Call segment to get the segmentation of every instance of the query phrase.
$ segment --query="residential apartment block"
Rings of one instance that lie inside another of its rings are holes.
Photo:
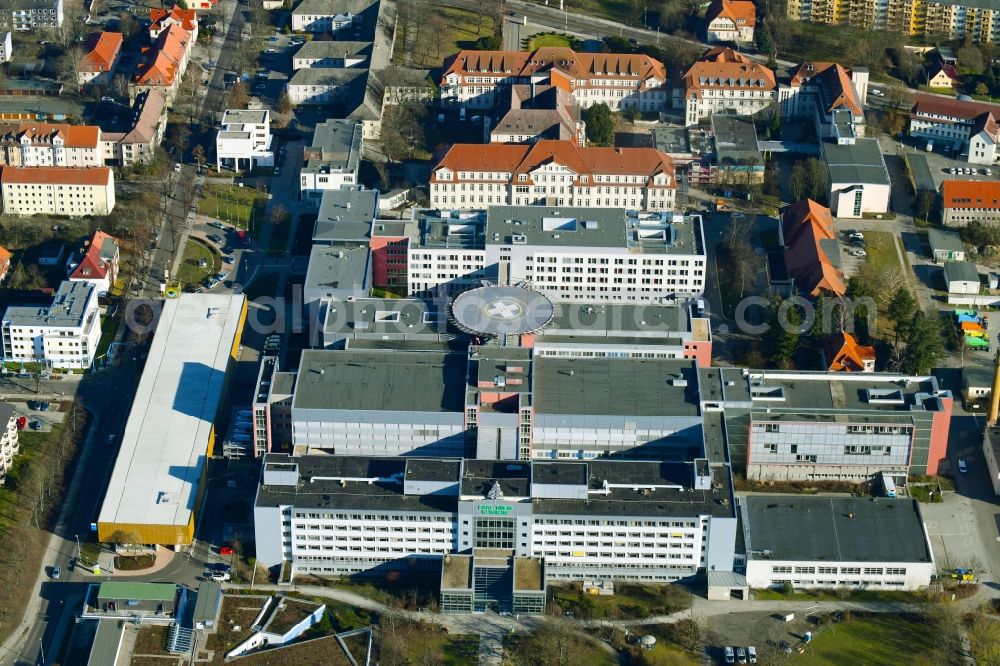
[[[479,285],[483,279],[513,284],[525,281],[555,300],[595,302],[657,302],[700,295],[704,290],[706,250],[699,216],[628,212],[622,209],[554,208],[542,206],[491,206],[485,215],[419,216],[407,247],[407,292],[412,296],[454,294]]]
[[[12,51],[12,33],[8,31],[0,33],[0,62],[10,62],[13,54]]]
[[[30,122],[8,123],[0,122],[0,165],[32,167],[52,166],[57,167],[96,167],[104,164],[100,127],[89,125],[54,124]]]
[[[293,104],[326,105],[341,103],[347,104],[349,100],[362,97],[367,87],[369,73],[367,69],[360,67],[350,68],[303,68],[295,71],[286,84],[286,89]]]
[[[185,29],[181,23],[171,23],[159,32],[150,47],[144,49],[145,60],[139,67],[132,86],[133,97],[142,92],[153,91],[161,92],[170,103],[173,99],[185,72],[195,43],[194,32]]]
[[[437,571],[449,554],[467,554],[476,562],[486,552],[544,559],[544,577],[557,580],[609,579],[669,582],[688,578],[703,570],[732,571],[735,556],[736,522],[729,468],[702,460],[672,463],[607,461],[574,462],[540,461],[513,464],[498,461],[312,456],[267,455],[253,510],[258,558],[267,567],[287,562],[296,573],[332,576],[406,567],[407,571]],[[476,567],[470,578],[488,577],[488,572]],[[512,600],[491,598],[503,608]],[[492,574],[502,577],[508,564]],[[302,492],[305,478],[311,492]]]
[[[4,0],[0,5],[0,24],[7,29],[19,32],[30,31],[47,28],[58,28],[62,26],[64,17],[63,8],[63,0]]]
[[[990,222],[1000,222],[1000,183],[993,181],[974,181],[944,180],[941,186],[942,210],[942,223],[947,226],[965,226],[973,221]]]
[[[249,170],[258,166],[266,167],[274,165],[274,154],[271,148],[272,139],[270,127],[270,110],[226,109],[223,115],[221,127],[216,136],[216,169],[220,170],[224,166],[236,171]]]
[[[453,144],[432,167],[430,182],[430,206],[445,209],[475,209],[497,204],[624,208],[634,210],[673,210],[676,186],[673,161],[669,156],[652,148],[625,148],[579,147],[570,142],[542,140],[530,145],[496,144],[481,145]]]
[[[751,115],[764,109],[777,100],[777,83],[774,72],[769,68],[752,62],[747,57],[728,48],[715,48],[708,51],[692,64],[679,72],[672,86],[672,106],[685,111],[685,126],[696,125],[716,113]]]
[[[86,44],[85,54],[78,64],[77,69],[79,86],[93,85],[108,86],[112,80],[112,75],[120,57],[123,38],[122,33],[106,32],[101,32]]]
[[[642,54],[579,53],[564,47],[543,47],[531,52],[491,51],[461,51],[445,61],[440,86],[442,104],[472,108],[492,108],[496,104],[498,87],[519,84],[552,85],[567,90],[583,109],[602,102],[613,110],[630,108],[642,111],[658,111],[668,103],[666,70],[661,62]]]
[[[199,22],[197,14],[193,9],[186,9],[176,3],[169,10],[161,8],[150,9],[149,16],[149,27],[148,32],[151,44],[155,42],[163,32],[171,26],[176,25],[191,35],[191,42],[197,41]]]
[[[105,145],[105,159],[115,160],[119,165],[127,167],[134,164],[150,162],[154,159],[156,150],[162,142],[167,124],[167,98],[161,90],[151,89],[140,92],[136,95],[132,105],[132,128],[126,132],[106,132],[102,134],[102,141]]]
[[[303,149],[303,163],[300,173],[300,197],[303,204],[319,207],[326,191],[339,189],[345,186],[355,186],[358,181],[358,171],[363,148],[362,125],[350,120],[331,119],[317,124],[311,144]]]
[[[790,19],[838,25],[843,24],[871,30],[887,30],[913,36],[926,38],[928,42],[968,40],[983,43],[997,43],[1000,39],[1000,9],[992,3],[974,0],[787,0],[787,15]]]
[[[43,214],[76,217],[109,214],[115,205],[115,187],[113,171],[107,167],[77,168],[45,167],[7,167],[0,168],[0,185],[4,212],[13,215],[26,215]]]
[[[19,450],[19,442],[17,424],[17,418],[14,406],[3,401],[0,405],[0,484],[4,483],[6,474],[10,469]]]
[[[292,65],[293,70],[308,68],[348,68],[361,66],[367,68],[370,62],[370,55],[374,44],[370,42],[338,41],[327,41],[306,41],[293,56]]]
[[[96,287],[88,281],[62,281],[54,295],[52,303],[46,306],[8,306],[0,320],[0,335],[2,339],[4,362],[37,363],[49,368],[68,368],[85,369],[92,365],[101,334],[100,314]]]
[[[910,114],[909,136],[925,139],[930,143],[952,148],[970,163],[992,165],[998,156],[997,144],[1000,139],[1000,106],[978,102],[966,101],[916,93]]]
[[[708,43],[724,42],[729,43],[753,43],[756,20],[756,6],[752,0],[714,0],[706,11],[705,18],[707,38]]]
[[[379,4],[374,0],[341,0],[336,3],[331,3],[326,0],[302,0],[291,12],[291,29],[295,32],[326,33],[336,33],[349,27],[361,21],[362,14],[369,12]]]

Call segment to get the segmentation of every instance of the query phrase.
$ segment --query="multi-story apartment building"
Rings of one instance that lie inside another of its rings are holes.
[[[111,82],[113,72],[120,58],[123,41],[123,34],[103,31],[87,44],[88,49],[78,64],[77,69],[79,86],[92,85],[108,86]]]
[[[9,62],[12,58],[12,33],[8,31],[0,33],[0,62]]]
[[[990,222],[1000,222],[1000,183],[993,181],[974,181],[944,180],[941,186],[942,208],[942,223],[947,226],[965,226],[973,221]]]
[[[64,17],[63,8],[63,0],[5,0],[0,6],[0,22],[5,28],[20,32],[48,28],[58,28],[62,26]]]
[[[369,73],[367,69],[360,67],[350,68],[304,68],[296,70],[285,86],[293,104],[326,105],[341,103],[347,104],[349,100],[361,99],[368,84]]]
[[[133,96],[149,91],[160,91],[170,103],[174,97],[185,72],[195,42],[194,38],[195,32],[188,31],[179,23],[172,23],[159,32],[152,45],[144,50],[146,59],[139,67],[132,86]]]
[[[345,186],[355,186],[358,181],[358,170],[363,149],[362,125],[350,120],[330,119],[316,125],[311,145],[303,148],[303,165],[300,171],[300,198],[303,203],[317,208],[323,199],[323,193],[330,190],[337,190]]]
[[[374,0],[343,0],[334,5],[324,0],[302,0],[291,13],[291,29],[296,32],[325,33],[336,33],[362,21],[362,14],[371,13],[378,3]]]
[[[570,142],[542,140],[530,145],[498,144],[457,144],[451,146],[432,168],[430,182],[430,206],[445,209],[474,209],[494,205],[537,205],[618,208],[660,211],[673,209],[676,186],[673,161],[667,154],[652,148],[625,148],[579,147]]]
[[[125,167],[139,163],[148,163],[154,159],[156,150],[162,142],[167,124],[167,115],[166,110],[167,98],[161,90],[151,89],[137,93],[132,108],[133,125],[128,132],[102,133],[102,140],[105,144],[104,152],[106,160],[114,160],[120,165]]]
[[[608,461],[572,462],[542,461],[513,464],[489,460],[460,460],[311,456],[293,456],[267,455],[253,510],[258,560],[269,567],[287,562],[293,573],[333,576],[378,570],[439,571],[442,558],[454,554],[472,555],[475,581],[490,575],[475,564],[482,555],[543,558],[545,577],[556,580],[608,579],[665,582],[687,579],[705,571],[733,571],[737,527],[729,468],[700,460],[673,463]],[[505,607],[511,598],[480,599]]]
[[[0,123],[0,164],[7,166],[41,167],[45,166],[66,167],[96,167],[104,164],[101,131],[98,126],[23,122],[17,123]]]
[[[756,7],[752,0],[714,0],[706,11],[705,19],[707,39],[708,43],[725,42],[735,42],[752,43],[754,39],[754,33],[756,22]]]
[[[766,108],[777,100],[777,83],[774,72],[769,68],[752,62],[747,57],[728,48],[715,48],[708,51],[692,64],[679,72],[672,90],[672,104],[674,108],[684,109],[686,126],[695,125],[716,113],[743,115],[752,115]]]
[[[967,40],[983,43],[997,43],[1000,39],[1000,8],[991,3],[974,0],[787,0],[787,14],[790,19],[838,25],[843,24],[871,30],[887,30],[935,41]]]
[[[493,51],[461,51],[445,61],[440,84],[441,104],[472,108],[491,108],[495,106],[498,87],[519,84],[555,85],[569,92],[583,109],[602,102],[614,110],[630,108],[642,111],[658,111],[668,103],[666,70],[662,63],[646,55],[632,54],[579,53],[565,47],[543,47],[531,52]]]
[[[779,85],[778,93],[781,115],[785,117],[813,117],[817,135],[822,139],[831,139],[839,143],[851,143],[865,134],[864,104],[867,94],[869,72],[864,68],[847,69],[837,63],[819,62],[805,62],[794,69],[788,81]]]
[[[370,62],[370,55],[374,44],[370,42],[340,41],[308,41],[294,54],[292,62],[292,70],[307,68],[333,68],[368,67]]]
[[[997,157],[997,144],[1000,139],[1000,106],[978,102],[959,100],[917,93],[910,113],[909,136],[925,139],[931,144],[952,148],[970,163],[992,165]]]
[[[77,217],[109,214],[115,206],[115,186],[113,171],[107,167],[77,168],[47,167],[7,167],[0,168],[0,185],[4,212],[13,215],[30,215],[41,214]]]
[[[19,443],[16,412],[13,405],[5,402],[0,402],[0,484],[4,483],[6,474],[13,465],[14,458],[19,451]]]
[[[274,154],[271,148],[272,139],[270,127],[270,111],[266,110],[227,109],[223,115],[221,127],[216,137],[216,169],[220,170],[224,166],[236,171],[249,170],[258,166],[266,167],[274,165]]]
[[[4,362],[37,363],[50,368],[68,368],[85,369],[92,365],[101,334],[97,289],[87,281],[67,281],[61,283],[55,293],[51,304],[43,307],[31,306],[8,306],[0,320],[0,335],[2,339]]]

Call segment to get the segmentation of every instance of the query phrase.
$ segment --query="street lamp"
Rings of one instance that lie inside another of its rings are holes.
[[[41,665],[44,666],[45,664],[45,658],[43,640],[42,638],[39,638],[40,649],[41,653]]]
[[[82,550],[78,534],[76,534],[75,537],[77,545],[77,561],[78,565],[82,558]]]

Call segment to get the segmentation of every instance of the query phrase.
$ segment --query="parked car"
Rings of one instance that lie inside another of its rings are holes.
[[[733,648],[729,646],[725,646],[724,651],[725,663],[730,664],[735,663],[735,657]]]
[[[228,274],[225,272],[220,272],[215,275],[214,278],[216,281],[220,281],[225,280]]]
[[[882,90],[875,88],[871,88],[873,89],[870,89],[871,94],[876,95],[874,96],[880,97],[884,96],[884,94]]]
[[[864,236],[862,232],[856,230],[852,230],[848,232],[848,239],[854,240],[855,239],[864,240]]]
[[[959,459],[958,464],[959,470],[962,474],[966,474],[968,471],[968,467],[966,459],[963,457]]]
[[[61,566],[54,566],[51,571],[51,575],[52,579],[59,579],[61,575]]]
[[[234,548],[227,546],[222,546],[219,550],[219,555],[226,555],[230,556],[234,554]]]
[[[213,571],[207,575],[207,578],[213,581],[220,582],[225,582],[229,581],[231,577],[228,572]]]
[[[112,434],[108,436],[107,443],[109,446],[113,446],[116,442],[116,434]]]
[[[217,220],[209,221],[207,225],[221,230],[225,230],[229,227],[223,223]]]
[[[208,240],[214,243],[219,244],[224,243],[223,238],[219,236],[214,234],[211,234],[207,236]]]
[[[753,664],[757,664],[757,652],[755,646],[747,646],[747,652],[749,663]]]
[[[17,429],[20,431],[25,429],[27,425],[27,417],[21,416],[16,420]]]
[[[747,663],[747,658],[746,653],[743,647],[736,647],[736,656],[737,662],[743,664]]]
[[[275,176],[279,176],[280,174],[280,167],[274,167],[273,171],[273,175]]]
[[[179,162],[175,164],[174,171],[178,173],[181,172],[182,166]]]
[[[38,410],[41,411],[46,412],[44,411],[49,411],[50,407],[50,403],[46,401],[42,401],[38,403]]]
[[[40,430],[42,427],[42,422],[38,420],[33,420],[30,424],[31,429],[36,430]]]
[[[224,255],[221,260],[225,263],[230,264],[234,264],[235,260],[234,256],[230,255]]]

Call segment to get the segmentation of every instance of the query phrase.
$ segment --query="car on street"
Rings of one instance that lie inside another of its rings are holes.
[[[847,253],[851,256],[858,258],[864,258],[868,255],[865,250],[860,248],[848,248]]]
[[[222,230],[226,230],[228,227],[223,222],[216,220],[208,222],[208,226],[210,226]]]
[[[234,256],[230,255],[226,255],[222,256],[222,261],[227,264],[234,264],[235,260]]]
[[[61,575],[61,566],[54,566],[51,571],[51,578],[54,579],[59,579]]]
[[[968,471],[968,467],[966,459],[963,457],[959,459],[958,464],[959,470],[962,474],[966,474]]]
[[[234,548],[227,546],[223,546],[219,548],[219,555],[229,556],[234,555]]]
[[[108,436],[107,443],[109,446],[113,446],[116,442],[116,434],[112,434]]]
[[[213,581],[220,582],[224,582],[229,581],[231,577],[228,572],[214,571],[206,572],[206,578]]]
[[[273,175],[275,176],[279,176],[280,174],[280,168],[278,167],[274,167],[273,171]]]
[[[215,275],[213,279],[217,281],[221,281],[225,279],[228,275],[226,272],[220,272]]]
[[[214,234],[209,234],[211,235],[207,235],[207,239],[212,242],[218,244],[224,243],[223,239],[219,236]]]

